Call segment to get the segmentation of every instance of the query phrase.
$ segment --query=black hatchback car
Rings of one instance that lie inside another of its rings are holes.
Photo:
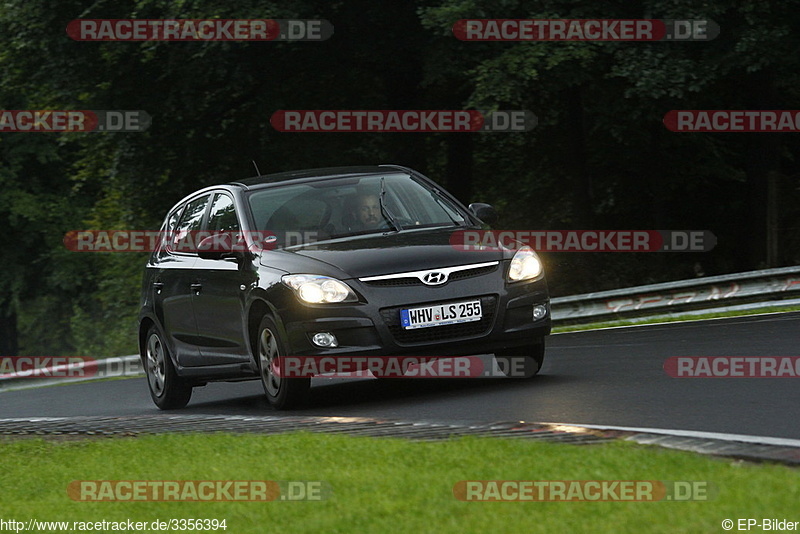
[[[309,394],[310,377],[288,377],[276,368],[282,356],[393,356],[448,357],[494,353],[497,359],[522,358],[535,375],[544,359],[544,339],[551,327],[548,292],[541,261],[529,247],[462,251],[450,244],[453,232],[481,228],[494,212],[487,204],[471,204],[469,210],[432,181],[414,170],[394,165],[321,169],[266,175],[202,189],[179,201],[164,219],[163,238],[151,256],[145,270],[139,324],[139,345],[152,399],[160,409],[183,408],[189,401],[193,387],[212,381],[262,380],[269,402],[280,410],[299,406]],[[184,247],[187,237],[206,235],[195,247]],[[235,236],[231,239],[215,239],[221,235]]]

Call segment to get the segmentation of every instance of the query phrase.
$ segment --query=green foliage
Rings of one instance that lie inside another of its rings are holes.
[[[711,229],[720,240],[715,251],[702,255],[563,254],[546,256],[555,295],[691,277],[698,261],[709,275],[763,266],[763,198],[764,185],[752,170],[764,158],[779,177],[779,264],[792,264],[800,259],[800,192],[797,188],[799,140],[789,134],[773,137],[771,153],[760,145],[764,134],[676,134],[666,131],[661,120],[670,109],[797,109],[800,14],[791,5],[765,1],[620,0],[580,4],[566,0],[420,0],[404,2],[295,0],[195,1],[139,0],[127,3],[63,0],[55,3],[9,0],[0,7],[0,103],[3,109],[141,109],[154,117],[146,133],[36,134],[0,133],[0,225],[4,267],[0,272],[0,322],[18,314],[21,350],[26,353],[77,353],[97,357],[134,352],[142,255],[79,254],[66,251],[60,241],[68,230],[155,229],[173,202],[199,187],[252,175],[254,158],[263,173],[306,167],[392,162],[419,168],[466,200],[490,202],[500,208],[503,227],[517,229]],[[537,128],[525,134],[471,134],[471,144],[444,134],[292,134],[275,132],[268,120],[278,109],[530,109],[540,118]],[[722,27],[720,37],[708,43],[461,42],[451,35],[454,22],[462,18],[712,18]],[[325,18],[335,25],[334,37],[324,43],[150,42],[74,42],[64,33],[67,22],[77,18],[213,18]]]

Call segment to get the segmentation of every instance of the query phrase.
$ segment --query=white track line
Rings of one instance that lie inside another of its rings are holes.
[[[794,447],[800,447],[800,440],[795,439],[748,435],[723,433],[656,428],[615,426],[571,423],[538,423],[541,424],[565,427],[572,427],[603,430],[612,430],[632,432],[664,435],[668,436],[743,442],[758,444],[783,446]]]

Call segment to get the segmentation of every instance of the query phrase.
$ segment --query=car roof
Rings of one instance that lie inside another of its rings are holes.
[[[396,165],[376,165],[372,166],[362,166],[334,167],[289,171],[258,176],[232,182],[229,185],[239,186],[245,189],[255,189],[280,183],[335,179],[356,176],[366,176],[392,172],[411,172],[410,169]]]

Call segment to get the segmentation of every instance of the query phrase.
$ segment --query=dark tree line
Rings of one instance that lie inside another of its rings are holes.
[[[500,227],[516,229],[708,229],[720,239],[714,251],[700,254],[548,254],[545,258],[554,295],[561,295],[696,276],[696,263],[708,275],[798,263],[800,257],[798,183],[800,143],[796,134],[679,134],[668,131],[660,121],[671,109],[798,109],[800,16],[793,3],[712,0],[702,3],[670,0],[593,2],[493,0],[217,1],[53,2],[17,0],[0,5],[0,101],[3,109],[143,109],[154,119],[145,133],[0,133],[0,251],[0,354],[83,354],[97,356],[132,352],[142,266],[147,257],[141,254],[82,254],[67,251],[61,241],[67,231],[78,229],[155,229],[173,202],[199,187],[253,175],[252,159],[263,173],[300,168],[389,162],[412,166],[436,179],[464,201],[490,202],[501,212]],[[528,109],[540,118],[534,131],[520,134],[294,134],[277,132],[268,124],[272,112],[283,109]],[[712,18],[722,30],[715,41],[687,43],[480,43],[459,41],[452,36],[452,24],[462,18]],[[65,34],[66,23],[77,18],[324,18],[334,23],[335,35],[323,43],[158,42],[124,43],[75,42]]]

